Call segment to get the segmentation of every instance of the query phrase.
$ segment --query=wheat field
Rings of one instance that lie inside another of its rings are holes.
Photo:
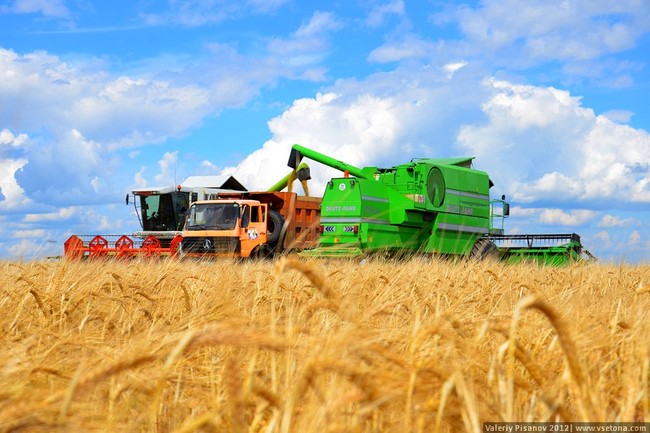
[[[594,264],[555,268],[482,262],[456,262],[432,260],[305,261],[292,257],[271,261],[106,261],[1,262],[2,348],[0,355],[0,431],[231,432],[480,432],[486,421],[650,421],[650,265]]]

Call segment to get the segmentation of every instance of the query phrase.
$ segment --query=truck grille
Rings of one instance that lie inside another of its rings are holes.
[[[189,254],[216,254],[224,253],[231,254],[239,254],[241,250],[241,244],[239,238],[233,237],[194,237],[190,238],[183,238],[182,243],[182,251]]]

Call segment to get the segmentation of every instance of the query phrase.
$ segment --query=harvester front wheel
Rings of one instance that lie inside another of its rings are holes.
[[[482,238],[477,240],[472,250],[469,255],[470,259],[477,260],[498,260],[499,257],[498,250],[494,242],[486,238]]]

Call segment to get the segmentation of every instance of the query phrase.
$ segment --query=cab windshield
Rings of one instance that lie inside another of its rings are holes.
[[[206,204],[194,204],[191,208],[186,225],[187,230],[230,230],[235,228],[237,219],[239,216],[239,205],[235,203],[219,204],[210,203]]]
[[[185,217],[185,213],[187,209],[189,200],[189,193],[185,192],[174,192],[170,193],[145,195],[140,195],[141,215],[142,215],[141,224],[144,231],[170,231],[181,230]]]

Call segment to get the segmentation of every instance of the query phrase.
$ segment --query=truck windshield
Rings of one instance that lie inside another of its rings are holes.
[[[235,203],[220,204],[210,203],[204,204],[196,204],[191,207],[186,226],[187,230],[230,230],[235,228],[237,219],[239,216],[239,205]]]

